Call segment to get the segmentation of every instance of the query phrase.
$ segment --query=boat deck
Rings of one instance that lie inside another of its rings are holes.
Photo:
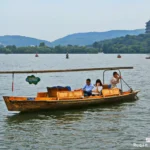
[[[63,99],[59,99],[56,97],[46,97],[42,96],[44,97],[39,96],[39,97],[21,96],[22,97],[18,96],[9,96],[8,100],[9,99],[11,101],[64,101],[75,100],[79,100],[77,101],[81,100],[84,101],[82,100],[97,99],[101,99],[105,98],[114,97],[118,95],[109,95],[104,97],[103,95],[96,95],[94,96],[85,96],[81,98],[67,98],[69,99],[65,98]],[[120,95],[118,96],[123,96],[128,95],[131,93],[129,92],[124,92]],[[41,93],[36,94],[38,95]]]

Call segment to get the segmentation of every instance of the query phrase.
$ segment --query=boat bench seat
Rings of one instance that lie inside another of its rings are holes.
[[[118,88],[114,88],[112,89],[103,89],[102,92],[103,97],[115,96],[119,96],[120,94],[120,92]]]
[[[110,88],[108,84],[104,84],[102,85],[103,89],[110,89]]]
[[[64,91],[68,91],[70,90],[66,87],[59,88],[55,87],[47,87],[47,92],[48,90],[47,94],[48,92],[48,97],[57,97],[57,92]]]
[[[79,99],[83,98],[83,94],[84,95],[82,90],[78,91],[65,91],[57,92],[57,99],[60,100],[65,100],[70,99],[68,100],[73,99]]]
[[[48,97],[48,92],[38,92],[37,95],[37,97]]]

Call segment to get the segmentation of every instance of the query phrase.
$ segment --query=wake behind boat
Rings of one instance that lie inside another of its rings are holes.
[[[111,68],[91,68],[77,69],[57,70],[46,70],[26,71],[8,71],[0,72],[0,74],[11,74],[33,73],[43,73],[64,72],[68,72],[89,71],[104,70],[103,77],[103,88],[102,93],[101,95],[93,96],[84,96],[83,91],[81,90],[75,91],[71,91],[70,88],[66,87],[47,87],[47,91],[37,93],[37,96],[32,97],[18,96],[19,97],[13,96],[3,96],[4,100],[9,111],[18,111],[25,112],[29,111],[48,110],[58,110],[65,109],[80,108],[84,108],[90,106],[100,106],[104,104],[117,103],[128,101],[132,101],[136,99],[137,97],[138,90],[123,91],[122,86],[122,81],[121,84],[121,91],[120,93],[120,89],[116,88],[110,89],[108,85],[104,83],[104,74],[106,71],[115,70],[119,70],[121,76],[121,74],[120,69],[133,69],[133,67],[113,67]],[[34,77],[32,74],[32,78]]]

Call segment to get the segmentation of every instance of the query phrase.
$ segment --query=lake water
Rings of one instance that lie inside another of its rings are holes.
[[[122,70],[122,75],[125,81],[134,89],[139,89],[142,91],[138,94],[139,100],[133,102],[116,105],[76,110],[51,112],[51,111],[22,114],[15,112],[9,112],[4,104],[2,96],[7,95],[28,95],[35,96],[38,91],[46,91],[47,86],[61,85],[64,86],[69,85],[73,89],[82,87],[85,83],[86,78],[91,78],[93,84],[97,78],[102,79],[102,71],[65,73],[41,74],[35,74],[42,79],[37,85],[29,85],[25,80],[28,75],[15,75],[14,93],[11,92],[12,75],[0,75],[0,149],[13,150],[28,150],[32,149],[47,150],[80,150],[78,149],[87,150],[125,150],[134,149],[141,147],[150,149],[150,144],[146,142],[146,138],[150,137],[150,90],[150,60],[145,59],[146,55],[132,55],[123,54],[121,59],[117,59],[117,55],[96,54],[76,55],[70,54],[70,59],[65,59],[65,55],[61,54],[61,55],[50,54],[48,55],[41,55],[37,58],[32,55],[0,55],[0,70],[35,70],[54,69],[77,68],[104,67],[129,66],[133,66],[134,70]],[[106,75],[105,82],[108,84],[113,72],[107,72]],[[124,83],[123,87],[125,91],[128,90]]]

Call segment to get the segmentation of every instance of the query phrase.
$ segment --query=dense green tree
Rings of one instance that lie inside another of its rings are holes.
[[[115,38],[110,40],[106,40],[98,42],[94,42],[92,46],[95,48],[101,49],[104,53],[150,53],[150,34],[141,34],[137,36],[134,35],[130,36],[132,35],[127,35],[124,37]]]
[[[96,48],[91,47],[79,46],[74,46],[70,45],[66,46],[61,46],[59,45],[55,47],[48,47],[46,46],[42,47],[44,46],[36,47],[18,47],[18,48],[14,46],[8,46],[4,48],[0,48],[0,53],[12,53],[16,54],[15,53],[17,54],[22,53],[22,54],[29,53],[27,54],[44,53],[42,54],[47,53],[68,53],[66,52],[71,53],[98,53],[98,49]]]
[[[45,47],[45,43],[43,42],[42,41],[39,45],[39,47]]]

